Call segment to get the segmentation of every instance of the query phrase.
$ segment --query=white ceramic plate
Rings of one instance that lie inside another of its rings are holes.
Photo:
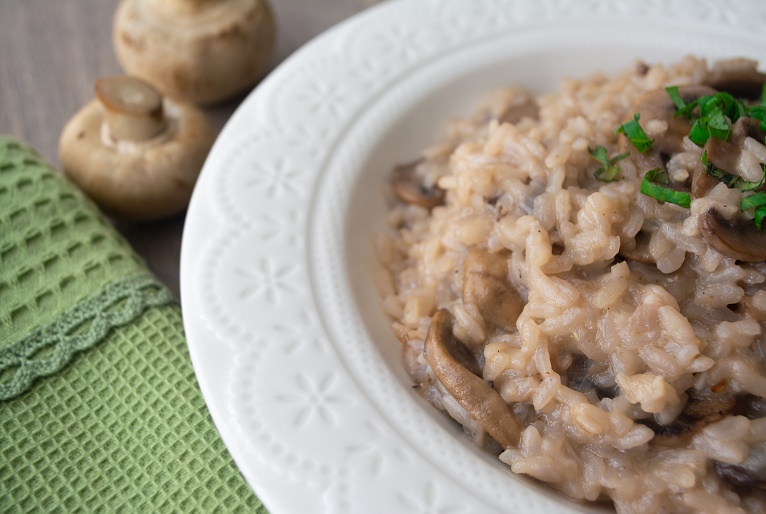
[[[451,117],[469,113],[481,95],[495,86],[519,82],[537,91],[555,90],[560,78],[629,67],[637,60],[673,62],[690,53],[709,57],[748,56],[765,60],[762,31],[766,23],[766,7],[755,2],[641,0],[623,2],[544,0],[411,0],[386,3],[347,21],[312,42],[281,66],[245,101],[223,131],[203,170],[187,216],[181,263],[182,302],[189,347],[201,388],[219,431],[242,472],[272,513],[415,513],[562,512],[587,511],[506,468],[471,445],[458,428],[414,393],[400,360],[400,347],[381,311],[371,275],[374,259],[370,237],[382,224],[385,208],[382,189],[392,165],[414,159]]]

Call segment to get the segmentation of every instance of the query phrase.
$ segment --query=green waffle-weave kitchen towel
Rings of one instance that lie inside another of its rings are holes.
[[[129,247],[87,198],[32,150],[17,142],[0,136],[0,512],[266,512],[239,473],[225,449],[206,410],[185,345],[180,308],[170,293],[151,275]]]

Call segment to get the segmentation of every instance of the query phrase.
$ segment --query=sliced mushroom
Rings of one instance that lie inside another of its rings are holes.
[[[687,119],[676,115],[676,107],[665,89],[657,89],[646,93],[639,99],[635,107],[635,111],[640,114],[640,122],[644,124],[652,120],[666,121],[668,127],[667,131],[656,137],[651,149],[646,153],[670,156],[684,150],[683,145],[683,139],[691,129],[691,125]],[[701,85],[685,85],[678,88],[679,95],[686,102],[690,102],[700,97],[715,94],[715,90],[709,87]]]
[[[675,437],[685,435],[690,436],[712,423],[720,420],[737,406],[737,399],[734,395],[727,393],[702,392],[694,390],[687,391],[689,397],[688,402],[681,413],[671,425],[662,425],[658,423],[647,423],[658,436]]]
[[[645,264],[655,264],[656,261],[649,251],[649,244],[651,240],[651,233],[641,230],[635,236],[633,245],[621,245],[620,247],[619,254],[628,260]]]
[[[738,146],[742,145],[747,137],[750,137],[758,141],[764,141],[766,134],[761,127],[761,121],[754,118],[746,117],[740,117],[732,126],[732,132],[730,138],[731,141]]]
[[[593,390],[599,400],[606,398],[613,398],[617,396],[619,392],[619,388],[614,381],[614,377],[609,370],[609,364],[605,362],[598,362],[588,358],[584,355],[575,355],[571,364],[566,373],[568,387],[574,390],[587,394]]]
[[[745,460],[738,464],[729,464],[716,461],[714,467],[716,474],[722,479],[728,482],[735,487],[766,489],[766,442],[762,442],[753,446],[750,450]]]
[[[704,152],[706,152],[708,161],[716,167],[729,173],[736,174],[737,164],[742,150],[735,145],[725,140],[715,137],[710,137],[704,146]]]
[[[732,174],[736,170],[741,151],[738,147],[727,141],[714,137],[710,137],[704,146],[704,151],[707,155],[708,161],[718,168],[726,171]],[[709,175],[701,161],[698,161],[692,173],[692,182],[691,191],[693,198],[701,198],[705,196],[715,187],[721,182],[717,179]]]
[[[392,171],[391,181],[393,190],[396,196],[403,202],[420,206],[427,209],[431,209],[444,203],[445,199],[445,191],[436,185],[432,187],[428,188],[418,181],[415,172],[422,160],[418,160],[407,164],[396,166]]]
[[[166,217],[182,211],[188,203],[198,175],[213,141],[214,134],[204,114],[195,107],[165,99],[150,85],[134,77],[116,76],[99,79],[95,85],[96,99],[81,109],[65,126],[59,141],[59,158],[63,172],[83,189],[103,210],[120,218],[144,221]]]
[[[743,98],[755,100],[760,97],[763,85],[766,81],[766,74],[757,71],[758,62],[747,58],[735,58],[715,62],[711,68],[708,77],[708,84],[718,90],[727,92],[738,98]]]
[[[504,251],[497,253],[491,253],[480,248],[473,248],[468,254],[464,263],[464,279],[462,291],[462,298],[464,303],[471,303],[476,305],[482,317],[487,324],[508,331],[514,331],[516,321],[524,306],[524,301],[508,281],[508,261],[510,257],[510,252]]]
[[[748,394],[740,398],[738,406],[738,413],[752,420],[766,417],[766,398],[750,394]]]
[[[724,218],[716,208],[710,208],[701,215],[699,219],[700,230],[708,245],[720,253],[741,261],[752,262],[760,262],[766,260],[766,231],[758,231],[752,222],[744,219],[740,219],[734,222]]]
[[[703,148],[709,162],[716,167],[733,175],[739,175],[740,161],[743,156],[743,145],[746,137],[760,137],[760,121],[749,118],[741,118],[734,124],[729,141],[714,137],[709,138]],[[706,196],[708,192],[721,182],[707,173],[701,161],[698,161],[692,173],[692,187],[691,191],[694,198],[700,198]]]
[[[453,331],[453,317],[446,309],[439,309],[432,318],[426,339],[424,355],[435,376],[466,412],[479,423],[496,442],[506,449],[517,446],[521,428],[504,400],[492,387],[479,376],[480,371],[468,356],[471,352],[455,338]]]
[[[693,169],[692,174],[691,194],[693,199],[701,198],[705,196],[715,187],[721,182],[707,173],[702,162],[698,162]]]

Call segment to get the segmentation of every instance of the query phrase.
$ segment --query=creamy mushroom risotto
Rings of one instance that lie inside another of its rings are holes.
[[[638,64],[612,78],[598,74],[583,80],[565,79],[557,92],[538,96],[516,86],[492,93],[472,116],[450,123],[442,142],[425,150],[417,161],[395,167],[392,177],[393,203],[388,219],[389,229],[378,235],[375,246],[384,268],[378,277],[386,313],[393,318],[393,330],[402,344],[405,363],[419,393],[460,423],[477,444],[496,453],[514,472],[529,475],[580,501],[612,501],[618,513],[766,512],[766,343],[763,336],[766,307],[766,189],[764,182],[766,120],[766,77],[752,60],[736,59],[712,63],[688,57],[674,66]]]

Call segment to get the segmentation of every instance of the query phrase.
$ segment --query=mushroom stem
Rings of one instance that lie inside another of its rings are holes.
[[[143,141],[155,137],[165,129],[166,123],[164,115],[161,95],[150,85],[134,77],[120,76],[100,78],[95,82],[95,93],[104,110],[105,120],[111,136],[118,140]]]

